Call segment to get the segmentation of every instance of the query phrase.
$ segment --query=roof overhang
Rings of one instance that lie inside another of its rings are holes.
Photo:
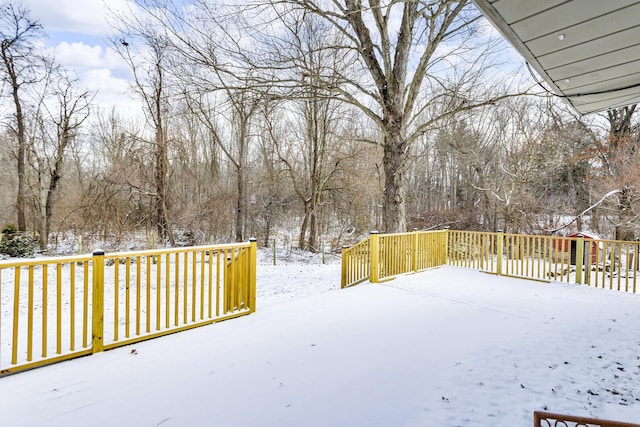
[[[579,113],[584,114],[640,103],[640,0],[472,0],[478,8],[537,72],[554,92],[568,101]]]

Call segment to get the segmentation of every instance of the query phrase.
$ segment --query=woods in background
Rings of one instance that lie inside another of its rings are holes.
[[[142,237],[148,246],[247,240],[252,235],[265,245],[275,238],[287,240],[293,246],[317,252],[325,241],[335,248],[355,241],[372,230],[392,232],[443,227],[542,234],[589,230],[604,237],[633,240],[639,237],[639,130],[635,106],[580,118],[560,101],[539,89],[529,76],[502,63],[507,47],[467,1],[367,3],[347,1],[343,7],[305,0],[262,1],[242,6],[225,6],[202,0],[187,8],[167,1],[139,0],[131,12],[114,11],[111,19],[118,33],[109,43],[131,69],[131,90],[142,106],[137,115],[108,111],[93,103],[93,94],[80,86],[77,77],[37,50],[45,29],[17,4],[2,2],[0,61],[2,131],[0,135],[0,224],[36,236],[44,251],[70,235],[118,244]]]

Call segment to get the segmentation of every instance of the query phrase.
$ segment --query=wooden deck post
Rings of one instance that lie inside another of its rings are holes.
[[[369,258],[370,264],[370,283],[378,283],[380,274],[379,267],[379,235],[378,231],[372,231],[370,235],[370,254]]]
[[[93,271],[92,304],[92,353],[102,352],[104,349],[104,343],[103,339],[104,335],[104,258],[105,252],[102,250],[95,250],[93,253]]]
[[[497,242],[496,249],[497,262],[496,267],[496,275],[502,275],[503,254],[504,250],[504,234],[502,230],[498,230],[496,234],[496,238]]]
[[[575,281],[578,285],[583,283],[583,277],[584,255],[584,238],[582,234],[577,234],[576,247],[575,262],[576,272]]]

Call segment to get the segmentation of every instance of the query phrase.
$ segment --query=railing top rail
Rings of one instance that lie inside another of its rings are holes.
[[[167,248],[149,250],[117,252],[105,254],[105,259],[116,258],[121,258],[137,256],[150,256],[163,254],[167,254],[191,252],[197,252],[209,250],[213,250],[213,251],[229,249],[248,248],[250,247],[250,242],[239,242],[239,243],[208,245],[183,247]]]
[[[512,237],[516,237],[514,236],[525,238],[535,238],[561,240],[575,240],[577,237],[559,236],[546,235],[536,234],[529,234],[513,233],[495,232],[491,234],[501,234],[505,236]]]
[[[359,246],[361,246],[365,245],[369,243],[369,238],[365,238],[365,239],[350,246],[344,247],[342,248],[345,250],[350,250]]]
[[[395,237],[410,236],[415,234],[413,233],[424,234],[430,234],[441,233],[448,230],[417,230],[413,231],[400,233],[374,233],[381,238],[391,238]],[[353,244],[349,246],[342,247],[343,250],[348,251],[359,246],[368,244],[370,235],[359,242]]]
[[[449,231],[449,229],[436,229],[434,230],[415,230],[417,233],[422,234],[426,234],[441,233],[447,231]]]
[[[640,242],[636,241],[613,240],[607,239],[584,239],[586,240],[600,242],[604,243],[623,244],[640,244]]]
[[[378,234],[380,238],[381,237],[387,237],[406,236],[413,235],[414,233],[425,234],[440,233],[448,230],[415,230],[413,231],[394,233],[382,233]]]
[[[85,255],[80,255],[60,257],[42,257],[30,259],[4,260],[0,262],[0,269],[19,267],[37,266],[47,264],[54,264],[69,263],[91,261],[93,255],[89,254],[83,254]]]
[[[213,250],[215,251],[229,249],[248,248],[251,242],[241,242],[239,243],[223,244],[168,248],[149,250],[114,252],[105,254],[105,259],[122,258],[140,256],[150,256],[163,254],[167,254]],[[46,265],[71,263],[92,261],[93,254],[82,254],[82,255],[48,257],[42,257],[26,259],[4,260],[0,261],[0,269]]]
[[[509,237],[513,237],[515,236],[525,238],[536,238],[556,240],[567,240],[565,241],[577,240],[578,236],[560,236],[536,234],[507,233],[503,232],[481,231],[452,230],[450,230],[451,232],[469,234],[488,234],[492,235],[499,234]],[[617,240],[588,237],[584,237],[585,240],[602,242],[613,243],[632,244],[636,243],[640,244],[640,242]]]
[[[407,236],[412,234],[414,232],[400,232],[396,233],[381,233],[377,235],[381,238],[395,237],[402,236]]]

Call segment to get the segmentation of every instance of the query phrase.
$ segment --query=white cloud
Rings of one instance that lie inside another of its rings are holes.
[[[106,68],[117,74],[129,74],[129,69],[124,61],[113,49],[99,45],[90,45],[80,42],[68,42],[64,41],[49,50],[60,64],[75,70],[79,73],[89,70],[98,68]]]
[[[63,41],[57,45],[46,49],[47,53],[55,57],[57,63],[72,71],[79,77],[81,87],[96,92],[95,103],[99,108],[108,110],[112,108],[119,110],[126,110],[132,112],[140,110],[139,102],[131,91],[131,71],[122,58],[113,49],[99,45],[91,45],[80,42],[70,42]]]
[[[81,84],[86,88],[96,92],[96,96],[93,104],[102,110],[107,110],[114,109],[118,112],[136,116],[140,115],[140,102],[132,91],[130,81],[125,79],[114,76],[109,69],[94,69],[87,72],[81,77]]]
[[[81,1],[73,0],[23,0],[23,5],[30,10],[31,17],[39,20],[47,32],[60,31],[86,34],[96,36],[104,36],[111,33],[111,29],[107,21],[109,10],[117,11],[128,10],[132,3],[128,0],[85,0]]]
[[[109,69],[93,69],[84,74],[82,78],[83,82],[88,89],[111,93],[117,98],[124,96],[128,97],[128,94],[130,90],[130,84],[128,80],[122,79],[114,76]]]
[[[104,64],[103,47],[96,45],[92,46],[79,42],[67,43],[69,42],[63,42],[56,46],[53,50],[54,55],[58,62],[65,66],[76,69],[82,69],[99,67]]]

